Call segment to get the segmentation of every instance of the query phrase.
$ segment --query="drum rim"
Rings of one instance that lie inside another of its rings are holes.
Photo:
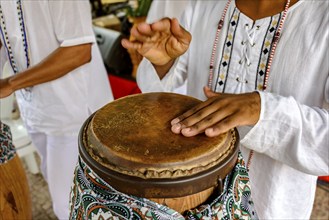
[[[205,171],[186,177],[180,177],[172,179],[166,178],[160,179],[156,178],[152,179],[144,179],[136,176],[132,176],[112,170],[102,165],[90,156],[86,149],[84,144],[85,132],[95,113],[92,113],[84,123],[80,130],[78,139],[79,153],[81,158],[97,175],[114,188],[119,191],[128,194],[140,197],[151,198],[173,198],[186,196],[201,192],[202,191],[220,185],[234,167],[236,163],[238,155],[238,148],[240,140],[239,134],[236,128],[234,128],[236,139],[232,151],[219,163]]]

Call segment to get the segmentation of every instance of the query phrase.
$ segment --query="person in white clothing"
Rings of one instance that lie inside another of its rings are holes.
[[[180,18],[182,15],[184,11],[190,2],[190,0],[153,0],[150,8],[147,15],[146,22],[148,23],[152,23],[157,21],[164,17],[175,18]],[[179,87],[174,89],[173,92],[175,93],[186,94],[186,83],[185,83]]]
[[[180,18],[182,14],[190,2],[190,0],[153,0],[147,15],[146,22],[148,23],[152,23],[164,17],[175,18],[173,17]]]
[[[187,81],[187,94],[205,101],[193,109],[172,120],[172,132],[189,137],[203,132],[211,138],[237,126],[241,137],[240,150],[249,168],[252,196],[259,219],[310,219],[315,195],[317,176],[329,174],[329,115],[328,111],[329,95],[328,11],[329,3],[324,0],[280,0],[276,1],[254,0],[230,0],[228,1],[194,1],[186,10],[180,25],[177,19],[166,18],[151,24],[144,23],[132,29],[131,33],[136,38],[134,42],[123,40],[122,45],[127,48],[134,48],[145,57],[141,63],[137,75],[137,80],[142,92],[170,92]]]
[[[55,213],[59,219],[68,219],[69,213],[69,198],[74,169],[78,158],[78,133],[83,123],[91,113],[113,100],[112,93],[102,59],[96,43],[92,27],[91,12],[89,1],[32,1],[19,0],[15,1],[0,1],[0,36],[2,47],[6,54],[6,64],[12,73],[11,77],[0,79],[0,98],[4,98],[15,92],[22,118],[35,145],[41,158],[41,167],[42,173],[48,183]],[[4,67],[0,65],[0,74]]]

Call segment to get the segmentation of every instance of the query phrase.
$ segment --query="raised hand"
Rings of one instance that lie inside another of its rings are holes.
[[[131,34],[135,40],[134,41],[130,41],[126,39],[122,39],[122,45],[127,49],[136,49],[140,54],[146,58],[155,65],[162,66],[167,64],[171,62],[181,55],[185,53],[189,46],[191,39],[191,35],[184,28],[180,26],[177,19],[164,18],[152,24],[142,23],[132,28]]]
[[[205,131],[206,136],[212,137],[217,136],[222,133],[226,132],[232,128],[245,125],[255,125],[259,119],[261,106],[260,101],[260,97],[257,92],[240,94],[229,94],[213,93],[208,87],[204,87],[204,92],[209,99],[206,101],[198,105],[171,121],[172,129],[171,127],[172,132],[178,134],[180,133],[187,137],[194,136]]]

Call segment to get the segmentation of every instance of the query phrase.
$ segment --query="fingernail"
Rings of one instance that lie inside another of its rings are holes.
[[[180,120],[177,118],[176,118],[171,121],[171,125],[173,125],[179,123]]]
[[[185,128],[181,130],[181,134],[182,134],[187,137],[190,137],[195,135],[198,133],[195,133],[193,129],[189,128]]]
[[[205,131],[205,133],[207,136],[212,134],[214,130],[212,129],[214,128],[207,128]]]
[[[175,133],[180,133],[181,129],[181,125],[178,123],[173,125],[172,124],[171,130]]]
[[[191,132],[191,128],[183,128],[182,131],[182,133],[187,133]]]
[[[217,135],[214,128],[207,128],[205,131],[206,136],[211,137],[217,136],[218,134]]]

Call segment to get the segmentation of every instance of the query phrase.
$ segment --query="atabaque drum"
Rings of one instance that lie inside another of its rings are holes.
[[[200,103],[200,100],[188,96],[171,93],[146,93],[125,97],[111,102],[97,111],[86,121],[81,130],[79,140],[79,150],[81,159],[101,178],[117,190],[126,194],[146,198],[167,206],[181,213],[205,202],[213,195],[220,192],[222,181],[235,165],[237,160],[239,137],[236,128],[215,138],[210,138],[203,134],[192,137],[186,137],[171,132],[171,120]]]
[[[11,132],[9,126],[5,124],[0,121],[0,179],[1,183],[0,192],[0,220],[17,219],[22,219],[27,220],[32,219],[32,212],[31,199],[29,187],[27,179],[26,174],[21,161],[19,157],[16,153],[16,150],[13,144]]]

